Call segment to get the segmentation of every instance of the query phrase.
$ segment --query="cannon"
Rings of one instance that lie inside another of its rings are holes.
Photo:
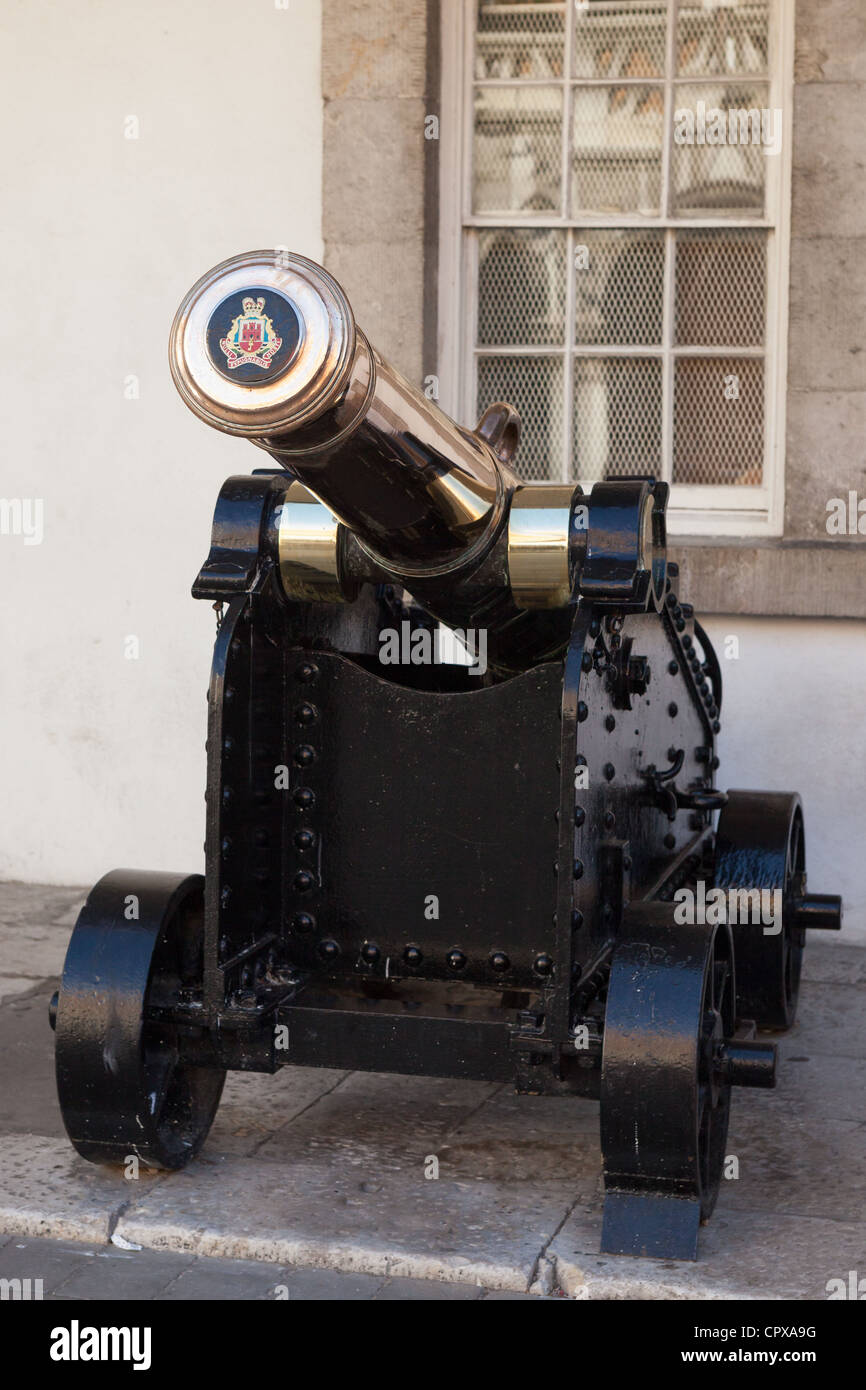
[[[336,280],[306,257],[263,252],[233,258],[206,274],[183,300],[170,334],[170,370],[183,400],[203,422],[258,445],[264,466],[226,481],[216,503],[210,551],[192,589],[219,612],[208,700],[205,874],[113,870],[94,886],[73,930],[59,991],[51,1003],[59,1100],[70,1141],[87,1160],[180,1169],[202,1148],[229,1069],[272,1073],[283,1064],[510,1082],[519,1093],[598,1099],[605,1189],[601,1250],[691,1260],[720,1188],[732,1087],[775,1084],[775,1032],[794,1023],[805,931],[841,926],[841,899],[807,891],[803,808],[797,794],[717,789],[722,672],[708,636],[678,592],[679,575],[666,550],[667,484],[641,472],[581,486],[521,483],[514,469],[520,420],[507,403],[490,405],[474,430],[458,427],[372,348]],[[447,632],[460,634],[466,654],[448,652]]]

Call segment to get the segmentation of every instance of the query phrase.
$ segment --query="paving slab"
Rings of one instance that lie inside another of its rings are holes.
[[[133,1301],[154,1299],[169,1288],[192,1263],[194,1257],[174,1252],[154,1252],[144,1250],[132,1253],[112,1252],[107,1261],[100,1255],[82,1264],[52,1290],[57,1296],[69,1299],[98,1300],[109,1296],[114,1300]]]
[[[0,1004],[9,999],[20,996],[30,991],[41,982],[39,978],[19,975],[12,976],[0,975]]]
[[[725,1153],[737,1159],[737,1177],[722,1182],[718,1210],[778,1212],[856,1223],[866,1221],[866,1128],[856,1123],[823,1119],[820,1124],[784,1109],[775,1109],[768,1124],[768,1114],[756,1105],[735,1103],[741,1098],[736,1096]]]
[[[278,1264],[487,1285],[492,1288],[527,1289],[533,1279],[538,1256],[564,1221],[573,1199],[571,1186],[425,1180],[421,1171],[383,1169],[371,1175],[337,1164],[296,1163],[289,1166],[255,1160],[227,1158],[221,1162],[199,1163],[143,1194],[119,1216],[116,1230],[125,1238],[153,1249],[181,1249],[199,1254],[261,1259]]]
[[[0,884],[0,922],[20,922],[34,926],[49,926],[64,921],[71,926],[89,891],[89,887],[70,885],[45,885],[4,879]]]
[[[221,1154],[245,1156],[264,1152],[268,1140],[343,1083],[352,1073],[323,1069],[285,1068],[273,1075],[229,1073],[208,1142],[208,1149]]]
[[[700,1259],[694,1263],[598,1255],[599,1223],[576,1210],[552,1243],[547,1256],[554,1261],[558,1286],[570,1297],[578,1300],[645,1299],[729,1300],[733,1299],[826,1300],[828,1280],[847,1277],[849,1271],[866,1269],[866,1225],[810,1218],[717,1210],[700,1235]]]
[[[807,1051],[808,1039],[793,1039],[776,1038],[779,1054],[776,1088],[734,1095],[734,1105],[757,1106],[765,1112],[767,1125],[777,1123],[779,1112],[788,1111],[817,1126],[825,1120],[866,1122],[866,1069],[862,1060]]]
[[[71,930],[87,892],[80,888],[61,888],[2,881],[0,885],[0,1003],[30,990],[42,980],[61,974]]]
[[[158,1185],[165,1178],[146,1174],[145,1170],[135,1184],[125,1180],[119,1168],[107,1168],[85,1162],[72,1148],[68,1141],[31,1135],[0,1134],[0,1229],[13,1235],[34,1236],[44,1235],[59,1239],[108,1242],[118,1212],[133,1196],[133,1190]]]
[[[866,1060],[866,994],[864,987],[846,983],[809,980],[803,990],[794,1027],[783,1038],[785,1056],[802,1054],[804,1050],[809,1053]]]
[[[414,1279],[398,1278],[386,1282],[374,1296],[373,1301],[426,1301],[430,1296],[430,1281]],[[475,1301],[482,1297],[483,1288],[465,1284],[446,1284],[440,1286],[439,1297],[451,1301]]]
[[[13,1280],[31,1280],[31,1290],[35,1290],[37,1281],[41,1281],[42,1296],[47,1297],[74,1274],[95,1260],[96,1246],[88,1248],[82,1244],[65,1243],[36,1239],[22,1240],[11,1236],[0,1251],[0,1279]]]
[[[355,1300],[371,1298],[384,1281],[380,1278],[363,1275],[354,1276],[330,1271],[322,1278],[314,1293],[292,1290],[291,1280],[299,1273],[307,1271],[287,1271],[259,1261],[191,1257],[183,1270],[156,1297],[157,1301],[208,1301],[213,1300],[250,1301],[272,1301],[304,1296],[326,1299],[334,1298]],[[166,1257],[163,1253],[148,1252],[156,1261]],[[320,1271],[308,1271],[315,1275]]]
[[[601,1192],[602,1175],[599,1142],[599,1107],[596,1101],[573,1098],[519,1096],[504,1086],[490,1100],[462,1122],[438,1152],[441,1175],[510,1183],[564,1182],[576,1198]]]
[[[257,1151],[262,1159],[286,1164],[324,1160],[332,1164],[367,1172],[372,1183],[379,1173],[409,1171],[413,1180],[422,1181],[426,1159],[436,1156],[450,1133],[494,1096],[499,1087],[488,1083],[428,1077],[355,1073],[323,1096],[316,1106],[286,1125]]]
[[[2,1079],[0,1083],[0,1133],[26,1133],[55,1138],[66,1137],[56,1092],[52,1034],[48,1022],[48,1003],[58,981],[48,979],[27,993],[0,1004],[0,1056],[2,1060]]]
[[[812,932],[803,959],[802,975],[804,980],[835,984],[866,985],[866,948],[862,945],[854,945],[846,943],[846,930],[844,926],[841,933],[833,933],[826,937]]]

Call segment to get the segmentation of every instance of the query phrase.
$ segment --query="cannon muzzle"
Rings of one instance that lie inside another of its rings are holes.
[[[183,399],[206,423],[257,442],[314,491],[386,568],[427,575],[461,568],[490,546],[516,480],[490,442],[458,427],[376,353],[357,324],[344,291],[324,269],[302,256],[258,252],[228,260],[205,275],[184,299],[172,328],[170,358],[173,377]],[[498,431],[503,455],[516,439],[516,421],[503,420]]]
[[[207,424],[262,446],[350,530],[372,573],[403,585],[433,615],[449,625],[485,628],[493,664],[512,671],[559,653],[567,640],[574,573],[586,549],[586,529],[575,522],[573,499],[582,492],[568,484],[523,488],[509,465],[520,435],[517,413],[503,402],[489,407],[475,431],[459,427],[377,353],[357,324],[343,289],[323,268],[303,256],[270,251],[249,253],[222,263],[202,277],[182,301],[170,334],[170,363],[174,382],[187,405]],[[660,508],[646,487],[639,501],[646,515]]]

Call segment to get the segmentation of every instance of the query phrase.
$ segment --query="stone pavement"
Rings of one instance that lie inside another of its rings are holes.
[[[44,1277],[51,1297],[209,1298],[280,1297],[371,1298],[554,1296],[582,1299],[826,1298],[826,1281],[866,1270],[866,949],[824,939],[809,946],[799,1023],[780,1045],[780,1082],[776,1092],[735,1092],[728,1152],[739,1159],[739,1178],[725,1183],[696,1264],[602,1257],[598,1253],[602,1188],[595,1102],[514,1096],[501,1085],[286,1068],[274,1076],[230,1075],[214,1128],[199,1160],[179,1175],[145,1174],[134,1182],[78,1159],[65,1137],[56,1101],[48,1008],[82,891],[0,883],[0,1226],[9,1237],[0,1251],[0,1277]],[[438,1158],[439,1180],[424,1178],[430,1156]]]

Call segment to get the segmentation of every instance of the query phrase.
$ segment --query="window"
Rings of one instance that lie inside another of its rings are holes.
[[[682,534],[778,534],[781,530],[793,5],[775,0],[575,0],[566,3],[444,0],[440,294],[440,375],[443,404],[462,420],[475,419],[495,398],[512,401],[524,421],[517,466],[526,480],[575,479],[587,485],[605,475],[651,472],[672,482],[671,527]]]

